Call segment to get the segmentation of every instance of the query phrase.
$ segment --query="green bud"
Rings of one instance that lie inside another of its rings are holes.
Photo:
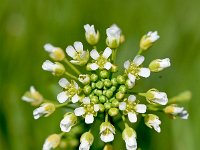
[[[113,92],[116,90],[116,86],[113,86],[109,89]]]
[[[96,87],[96,85],[93,81],[91,84],[92,89],[95,89]]]
[[[113,92],[111,90],[107,90],[106,92],[106,96],[109,98],[111,98],[113,96]]]
[[[85,85],[87,86],[84,86],[83,90],[85,94],[90,94],[92,89],[89,85]]]
[[[111,72],[116,73],[118,71],[118,67],[114,65],[112,65]]]
[[[91,63],[88,63],[86,67],[87,72],[88,71],[92,71],[92,69],[90,67]]]
[[[113,98],[109,99],[109,102],[113,102],[111,101],[115,100],[115,97],[111,97]]]
[[[96,86],[98,89],[102,89],[104,85],[102,81],[98,81],[96,84]]]
[[[106,99],[107,98],[103,95],[101,95],[99,96],[99,100],[101,103],[105,103]]]
[[[118,107],[119,105],[119,101],[116,99],[115,98],[112,102],[112,107]]]
[[[98,77],[98,75],[94,74],[93,73],[90,77],[91,81],[93,82],[97,81]]]
[[[121,85],[119,88],[119,91],[123,93],[127,92],[126,91],[126,86],[125,85]]]
[[[109,76],[109,72],[105,70],[101,70],[103,71],[100,71],[100,77],[103,78],[108,78]]]
[[[112,85],[117,86],[118,84],[117,79],[115,78],[113,78],[111,79]]]
[[[104,103],[105,110],[106,109],[110,109],[111,107],[111,103],[108,102]]]
[[[103,95],[106,95],[106,91],[108,90],[103,90]]]
[[[93,103],[98,103],[98,101],[99,101],[97,96],[93,96],[92,95],[91,100]]]
[[[104,112],[105,108],[103,104],[99,104],[99,110],[100,112]]]
[[[120,74],[117,78],[117,82],[120,84],[125,84],[125,77],[121,75]]]
[[[97,90],[96,88],[95,93],[95,94],[99,96],[102,95],[102,90]]]
[[[110,108],[108,112],[109,115],[111,116],[115,116],[119,113],[119,109],[117,108]]]
[[[104,86],[109,87],[113,84],[112,83],[109,79],[105,79],[104,82]]]
[[[117,92],[116,94],[116,98],[119,100],[122,100],[125,94],[121,92]]]

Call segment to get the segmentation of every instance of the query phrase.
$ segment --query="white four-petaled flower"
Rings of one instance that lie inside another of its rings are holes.
[[[170,59],[168,58],[164,58],[166,59],[157,59],[152,61],[149,65],[149,69],[153,72],[157,72],[161,71],[166,68],[169,67],[170,67],[171,63],[170,65]]]
[[[151,103],[156,103],[162,105],[166,105],[168,102],[167,94],[164,92],[159,92],[158,90],[154,89],[149,89],[151,90],[147,91],[146,96],[147,101]]]
[[[126,144],[126,149],[129,150],[136,150],[137,148],[136,133],[132,128],[128,127],[127,127],[123,130],[122,135],[122,137]]]
[[[115,129],[113,125],[109,122],[103,122],[100,126],[100,132],[101,136],[100,137],[102,141],[108,143],[106,142],[110,142],[114,140]]]
[[[63,74],[64,74],[65,70],[64,66],[60,63],[58,62],[56,62],[54,63],[48,60],[46,60],[42,65],[42,69],[46,71],[52,72],[53,75],[55,75],[59,76]]]
[[[56,134],[53,134],[49,136],[45,141],[43,145],[43,150],[50,150],[56,148],[59,144],[61,139],[60,135]]]
[[[97,70],[98,68],[102,69],[106,69],[107,70],[111,69],[112,65],[108,60],[108,59],[112,53],[112,50],[108,47],[104,50],[103,54],[100,55],[97,51],[98,50],[94,49],[90,52],[90,56],[94,59],[94,63],[93,63],[88,66],[92,69],[90,70]]]
[[[97,44],[97,43],[99,39],[99,32],[97,31],[96,33],[94,26],[95,25],[91,25],[88,24],[84,25],[86,39],[89,44],[93,45]]]
[[[119,109],[123,111],[126,116],[127,113],[130,122],[134,123],[137,122],[137,113],[145,113],[146,111],[146,105],[142,104],[137,104],[135,103],[136,99],[137,98],[133,95],[131,95],[127,98],[129,99],[124,102],[120,102],[119,107]]]
[[[161,120],[160,122],[159,117],[153,114],[149,114],[145,115],[145,124],[150,128],[152,128],[153,127],[155,131],[160,132],[161,130],[160,126],[159,125],[161,124]]]
[[[92,144],[94,140],[94,139],[93,135],[89,132],[85,132],[84,135],[83,133],[80,139],[80,143],[81,141],[79,148],[79,150],[89,150],[91,145],[92,145]]]
[[[74,113],[67,113],[61,121],[60,124],[61,131],[65,132],[69,132],[74,125],[76,124],[77,120],[77,118]]]
[[[113,25],[106,30],[107,38],[106,42],[109,47],[112,48],[117,48],[119,46],[120,42],[121,30],[118,26],[114,24],[115,25]]]
[[[182,119],[188,119],[189,115],[187,111],[187,110],[184,109],[184,107],[180,107],[174,104],[167,106],[164,110],[165,113],[170,115],[175,118],[177,116],[181,118]]]
[[[47,117],[55,111],[55,105],[51,103],[43,103],[40,107],[35,109],[33,112],[34,119],[38,119],[42,116],[43,116]]]

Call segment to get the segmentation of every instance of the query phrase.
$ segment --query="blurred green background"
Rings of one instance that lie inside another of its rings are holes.
[[[48,54],[44,52],[43,45],[48,42],[63,48],[77,40],[84,42],[86,48],[89,48],[84,38],[84,32],[83,25],[87,23],[94,24],[101,34],[101,38],[99,47],[104,48],[105,29],[115,22],[121,28],[126,38],[125,43],[120,47],[116,62],[122,67],[122,63],[129,58],[133,58],[138,48],[138,44],[141,36],[150,30],[158,30],[161,37],[152,49],[145,54],[146,58],[146,66],[152,59],[170,57],[171,59],[172,67],[164,71],[157,74],[153,74],[148,80],[144,79],[141,83],[141,91],[145,91],[150,88],[154,87],[167,92],[170,98],[183,90],[191,90],[193,95],[192,99],[189,103],[184,105],[188,110],[190,114],[189,120],[170,120],[166,115],[161,115],[162,125],[162,132],[159,134],[149,129],[140,123],[137,127],[139,145],[145,150],[197,150],[200,146],[200,123],[199,119],[200,113],[200,41],[200,0],[194,0],[187,1],[177,0],[165,0],[161,1],[155,0],[100,0],[59,0],[55,1],[45,0],[0,0],[0,128],[0,150],[37,150],[41,148],[45,138],[51,133],[60,132],[59,125],[63,112],[59,111],[48,118],[42,118],[35,121],[32,115],[33,108],[21,100],[21,96],[28,90],[30,85],[33,85],[48,98],[56,100],[56,94],[60,91],[57,82],[60,78],[53,78],[49,73],[45,72],[41,69],[41,65],[45,59],[49,59]],[[115,141],[115,150],[121,150],[124,145],[118,141]]]

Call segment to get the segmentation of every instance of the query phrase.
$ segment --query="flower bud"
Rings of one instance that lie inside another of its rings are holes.
[[[112,83],[109,79],[105,79],[104,82],[104,86],[109,87],[113,84]]]
[[[105,110],[106,109],[110,109],[111,107],[111,103],[108,102],[104,103]]]
[[[77,123],[77,116],[73,113],[67,113],[63,116],[65,117],[61,120],[60,125],[61,131],[65,132],[69,132],[73,126]]]
[[[126,144],[126,149],[129,150],[136,150],[137,148],[136,134],[135,130],[131,129],[133,128],[127,127],[123,130],[122,135],[122,137]]]
[[[104,85],[102,81],[98,81],[96,84],[96,86],[98,89],[102,89]]]
[[[157,91],[159,90],[154,89],[150,89],[145,95],[148,102],[152,103],[156,103],[162,105],[166,105],[168,103],[168,99],[166,93],[162,92]]]
[[[87,86],[84,86],[83,90],[85,94],[88,94],[86,95],[90,94],[92,89],[90,85],[85,85]]]
[[[89,150],[91,145],[92,145],[92,144],[94,140],[94,136],[89,132],[85,132],[84,135],[83,133],[80,139],[81,145],[80,143],[79,150]]]
[[[63,65],[61,63],[57,62],[54,63],[48,60],[47,60],[43,63],[42,67],[44,71],[45,70],[51,72],[52,72],[52,74],[56,76],[60,76],[64,74],[65,73],[65,69]]]
[[[107,70],[104,70],[100,71],[100,77],[104,78],[108,78],[109,76],[109,72]]]
[[[117,77],[117,82],[120,84],[125,84],[125,77],[121,75],[120,75],[118,76]]]
[[[43,150],[50,150],[55,148],[58,147],[58,146],[60,143],[61,138],[60,135],[56,134],[53,134],[49,136],[45,141],[44,145],[43,146]]]
[[[100,132],[101,136],[100,137],[102,141],[108,143],[106,142],[110,142],[114,140],[115,129],[113,125],[109,122],[103,122],[100,126]]]
[[[55,61],[61,61],[65,58],[65,54],[63,50],[62,49],[58,47],[54,47],[54,46],[48,43],[49,44],[45,44],[44,47],[45,51],[47,51],[50,55],[51,58]]]
[[[164,112],[169,115],[173,117],[175,119],[177,116],[181,118],[182,119],[188,119],[189,114],[188,113],[183,107],[178,107],[177,105],[173,104],[171,105],[170,105],[164,108]]]
[[[78,80],[85,85],[90,83],[90,78],[88,74],[80,74]]]
[[[90,77],[90,78],[92,82],[96,82],[98,78],[98,75],[94,74],[93,73]]]
[[[118,66],[114,65],[112,65],[111,72],[116,73],[118,70]]]
[[[153,32],[149,31],[151,32],[149,32],[145,35],[143,36],[140,42],[140,49],[142,50],[146,50],[152,46],[154,42],[160,38],[158,34],[157,35],[157,31]]]
[[[34,106],[36,106],[40,105],[43,100],[43,96],[37,91],[36,90],[32,85],[30,88],[30,91],[27,91],[22,98],[22,100],[23,100],[30,103]]]
[[[159,59],[153,60],[149,65],[149,69],[153,72],[157,72],[161,71],[166,68],[169,67],[170,67],[170,59],[168,58],[164,58],[166,59],[161,59],[163,60]]]
[[[40,107],[35,109],[33,112],[34,119],[38,119],[42,116],[47,117],[52,114],[55,110],[55,105],[52,103],[43,103]]]
[[[120,92],[118,92],[116,93],[116,97],[118,100],[122,100],[124,97],[125,96],[124,93]]]
[[[104,150],[113,150],[113,149],[112,145],[108,144],[106,144],[103,149]]]
[[[99,39],[99,32],[97,31],[96,33],[95,30],[94,25],[89,26],[91,25],[87,24],[85,24],[87,25],[84,25],[85,32],[85,36],[87,41],[90,45],[96,45],[98,43]]]
[[[113,117],[114,116],[115,116],[119,113],[119,109],[117,108],[110,108],[108,112],[109,115]]]
[[[160,122],[159,117],[153,114],[149,114],[145,115],[145,119],[144,117],[145,121],[145,124],[150,128],[152,128],[153,126],[154,130],[156,130],[158,132],[162,131],[161,130],[160,126],[159,125],[161,124],[161,120]]]

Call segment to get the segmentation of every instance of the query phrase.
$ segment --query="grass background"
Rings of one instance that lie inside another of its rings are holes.
[[[150,51],[145,54],[147,56],[145,64],[147,65],[152,59],[170,57],[173,67],[158,74],[153,74],[150,79],[141,81],[141,90],[146,90],[153,87],[167,92],[169,96],[173,96],[182,91],[191,89],[193,96],[189,104],[184,105],[188,110],[190,114],[189,120],[185,121],[181,120],[171,120],[167,117],[161,115],[162,125],[162,132],[158,134],[142,125],[142,123],[138,125],[138,138],[139,144],[143,149],[150,150],[156,150],[160,149],[165,150],[195,150],[200,147],[199,143],[200,123],[199,119],[200,111],[199,107],[200,103],[200,20],[200,1],[196,0],[165,0],[161,1],[155,0],[100,0],[60,0],[56,1],[44,0],[0,0],[0,128],[0,149],[9,150],[31,150],[41,149],[44,139],[50,134],[56,132],[60,132],[59,126],[59,122],[62,117],[62,112],[57,112],[48,118],[43,118],[35,121],[32,116],[33,108],[21,101],[21,97],[30,85],[34,85],[42,93],[48,98],[56,99],[56,95],[60,90],[57,84],[58,78],[54,78],[48,73],[42,71],[41,66],[42,62],[49,58],[43,49],[44,43],[49,42],[63,48],[77,40],[83,41],[85,44],[83,25],[87,23],[95,25],[99,30],[101,34],[100,48],[104,48],[105,29],[109,26],[114,23],[118,24],[126,37],[126,42],[120,47],[116,62],[121,66],[124,61],[129,58],[133,58],[138,48],[138,44],[141,36],[150,30],[158,30],[161,38]],[[115,142],[116,150],[121,150],[124,145],[119,142]]]

